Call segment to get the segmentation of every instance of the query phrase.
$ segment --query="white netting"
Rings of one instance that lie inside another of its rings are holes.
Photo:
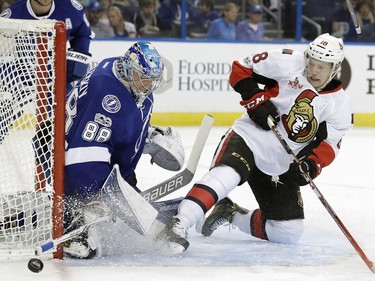
[[[51,210],[52,206],[51,200],[53,192],[53,173],[52,168],[53,162],[54,110],[54,86],[55,78],[54,53],[53,49],[55,37],[54,21],[33,21],[0,19],[0,257],[9,253],[13,249],[32,249],[37,245],[51,238],[52,228]]]

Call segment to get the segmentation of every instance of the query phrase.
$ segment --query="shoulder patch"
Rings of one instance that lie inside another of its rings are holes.
[[[81,3],[76,0],[70,0],[74,8],[76,8],[78,10],[82,10],[83,8],[84,7],[80,4]]]
[[[9,18],[11,17],[12,11],[8,8],[4,10],[0,15],[0,17]]]
[[[290,49],[282,49],[282,54],[286,54],[291,55],[293,54],[294,50]]]
[[[251,56],[247,56],[244,60],[244,62],[248,65],[250,65],[252,62],[252,57]]]
[[[116,113],[119,111],[121,107],[121,103],[118,98],[114,95],[107,95],[103,98],[102,102],[102,106],[104,109],[105,110],[110,113]]]

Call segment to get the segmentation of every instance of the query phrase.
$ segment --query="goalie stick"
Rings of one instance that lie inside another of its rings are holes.
[[[359,24],[359,22],[357,18],[356,13],[355,11],[351,0],[346,0],[347,6],[351,16],[352,20],[353,23],[357,34],[360,35],[361,33],[361,28]]]
[[[211,129],[214,121],[214,117],[207,114],[204,118],[202,122],[194,143],[192,149],[192,150],[185,169],[179,173],[172,177],[148,189],[140,193],[147,201],[151,203],[185,186],[190,183],[194,176],[201,154]]]
[[[310,186],[321,202],[341,230],[352,245],[356,251],[368,267],[375,274],[375,266],[373,262],[368,258],[354,238],[345,226],[333,209],[319,190],[308,173],[304,172],[303,176],[307,179]],[[297,164],[301,163],[285,140],[271,118],[272,117],[268,117],[267,121],[268,125],[275,135],[283,147],[286,151],[293,159]]]

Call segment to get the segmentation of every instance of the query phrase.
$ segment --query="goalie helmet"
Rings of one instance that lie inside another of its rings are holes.
[[[131,46],[125,54],[117,59],[116,64],[116,71],[119,78],[129,84],[132,91],[141,104],[144,99],[154,91],[160,84],[162,80],[164,66],[160,55],[153,45],[149,42],[137,42]]]
[[[337,38],[326,33],[317,37],[314,41],[309,44],[305,52],[306,66],[309,58],[312,58],[320,61],[332,63],[332,71],[330,77],[327,82],[331,81],[338,71],[342,62],[344,58],[344,46],[342,38]]]

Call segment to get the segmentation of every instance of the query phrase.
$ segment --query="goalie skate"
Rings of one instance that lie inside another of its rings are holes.
[[[90,259],[96,257],[98,252],[98,247],[95,243],[97,239],[92,237],[96,236],[96,231],[92,229],[89,229],[78,236],[69,241],[65,242],[63,246],[64,254],[69,257],[73,258],[82,259]]]
[[[95,226],[91,226],[77,236],[68,241],[64,242],[63,246],[64,254],[69,257],[73,258],[82,259],[90,259],[96,257],[101,256],[101,248],[97,232]],[[83,209],[85,210],[80,209],[75,212],[74,217],[67,231],[71,231],[80,227],[88,223],[93,222],[99,218],[105,216],[108,212],[102,202],[95,201],[90,203]]]

